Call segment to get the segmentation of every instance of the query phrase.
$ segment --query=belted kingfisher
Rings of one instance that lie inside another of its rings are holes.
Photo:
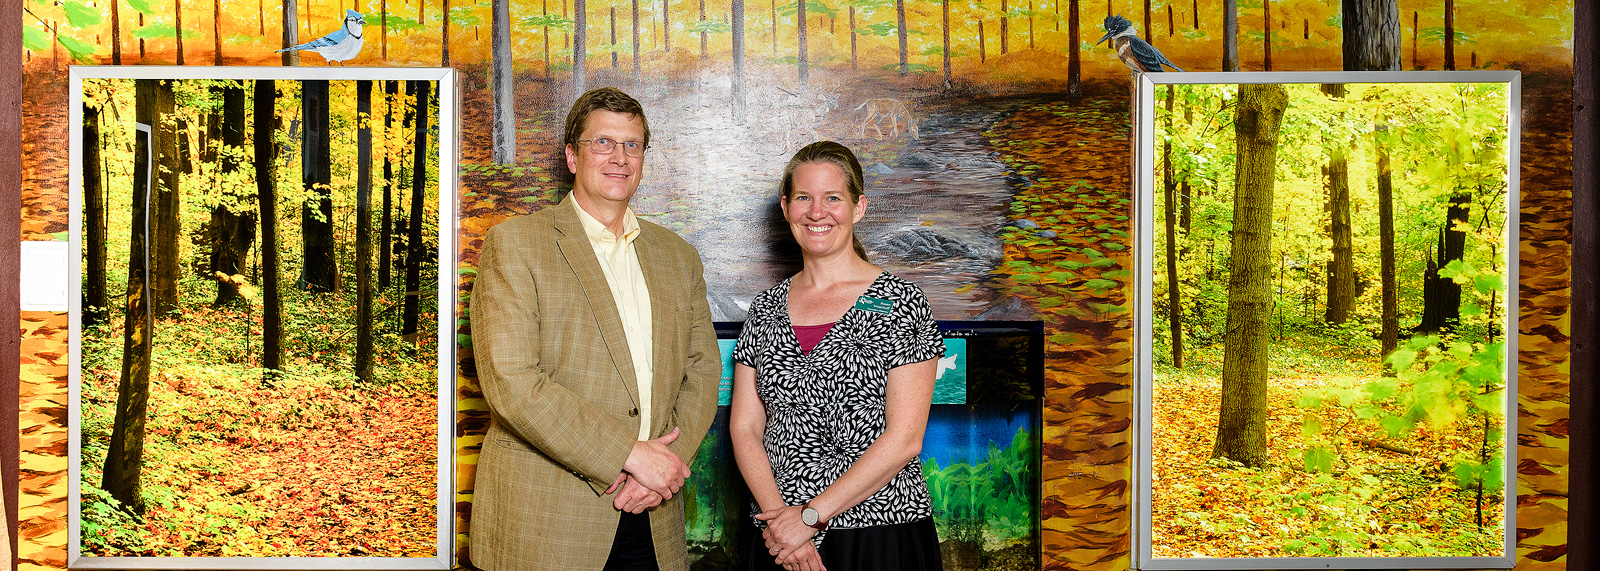
[[[328,63],[347,61],[357,56],[363,46],[362,28],[364,24],[364,17],[358,12],[347,8],[342,27],[335,31],[315,40],[279,50],[274,53],[295,50],[314,51],[324,56]]]
[[[1132,22],[1120,15],[1106,17],[1103,25],[1107,33],[1095,45],[1110,40],[1120,60],[1128,67],[1137,72],[1153,73],[1163,71],[1162,64],[1181,72],[1184,70],[1175,65],[1153,46],[1139,38]]]

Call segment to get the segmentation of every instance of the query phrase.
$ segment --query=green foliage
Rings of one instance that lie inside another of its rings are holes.
[[[806,0],[805,7],[809,16],[813,15],[817,15],[836,18],[839,12],[827,4],[819,0]],[[778,14],[784,16],[795,16],[798,12],[798,1],[778,6]]]
[[[61,5],[69,26],[79,29],[100,24],[103,18],[99,9],[88,5],[80,0],[65,0]]]
[[[888,37],[893,36],[898,33],[898,27],[894,22],[882,21],[863,27],[854,28],[855,33],[866,36],[879,37]]]
[[[128,5],[136,11],[145,15],[156,15],[156,11],[150,4],[150,0],[127,0]]]
[[[152,39],[173,38],[177,37],[177,29],[173,26],[169,24],[150,24],[141,28],[135,29],[130,33],[133,37],[141,39]],[[190,30],[183,30],[184,36],[186,38],[198,37],[198,33]]]
[[[518,21],[519,25],[527,27],[550,27],[565,30],[571,30],[575,22],[574,20],[554,14],[543,14],[526,17]]]
[[[732,26],[719,20],[700,20],[686,30],[691,33],[701,33],[718,34],[731,32]]]
[[[450,13],[451,22],[455,25],[462,26],[477,26],[482,25],[483,19],[478,14],[481,8],[480,6],[458,6],[451,8]]]
[[[951,539],[985,545],[985,550],[994,551],[1031,537],[1036,521],[1029,491],[1036,483],[1037,475],[1033,467],[1035,446],[1026,429],[1019,429],[1008,447],[1001,449],[990,441],[986,461],[973,465],[957,463],[941,469],[934,458],[924,459],[923,472],[928,485],[935,518],[943,540]]]
[[[49,31],[30,25],[23,25],[23,45],[25,49],[32,51],[41,51],[47,49],[50,45]]]
[[[58,34],[56,37],[57,42],[67,49],[72,57],[76,60],[87,63],[92,63],[92,56],[95,52],[96,46],[76,39],[70,36],[63,34]]]
[[[421,30],[426,26],[415,19],[413,19],[390,12],[390,13],[380,15],[376,20],[381,25],[387,26],[389,30],[396,31]]]

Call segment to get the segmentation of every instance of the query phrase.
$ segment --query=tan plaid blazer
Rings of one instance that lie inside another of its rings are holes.
[[[472,564],[485,570],[600,570],[608,556],[620,514],[603,492],[618,475],[638,435],[637,381],[618,310],[569,196],[563,204],[501,223],[486,233],[472,296],[470,317],[476,367],[492,415],[476,473],[469,528]],[[651,300],[655,370],[651,436],[663,435],[676,425],[683,433],[670,448],[689,463],[714,418],[721,363],[710,315],[701,261],[695,248],[670,231],[641,219],[641,234],[635,244]],[[682,496],[675,496],[650,512],[657,558],[663,571],[687,570]]]

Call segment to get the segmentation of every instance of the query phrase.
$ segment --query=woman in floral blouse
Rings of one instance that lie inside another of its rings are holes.
[[[942,569],[927,489],[918,460],[934,388],[936,360],[945,350],[922,290],[870,263],[852,228],[863,218],[867,204],[861,167],[853,154],[839,143],[824,141],[803,147],[788,163],[781,184],[783,213],[803,255],[803,270],[754,298],[734,355],[735,369],[730,423],[736,459],[755,500],[754,517],[762,538],[747,545],[744,568],[798,571],[937,570]]]

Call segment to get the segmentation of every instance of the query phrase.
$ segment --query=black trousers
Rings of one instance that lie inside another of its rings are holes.
[[[822,562],[829,571],[943,571],[936,528],[930,517],[912,522],[856,528],[828,529],[819,552]],[[783,571],[766,549],[760,530],[752,525],[747,534],[744,552],[744,561],[739,568],[744,571]]]
[[[619,521],[616,536],[607,561],[603,571],[659,571],[651,530],[648,512],[637,514],[622,512]]]

